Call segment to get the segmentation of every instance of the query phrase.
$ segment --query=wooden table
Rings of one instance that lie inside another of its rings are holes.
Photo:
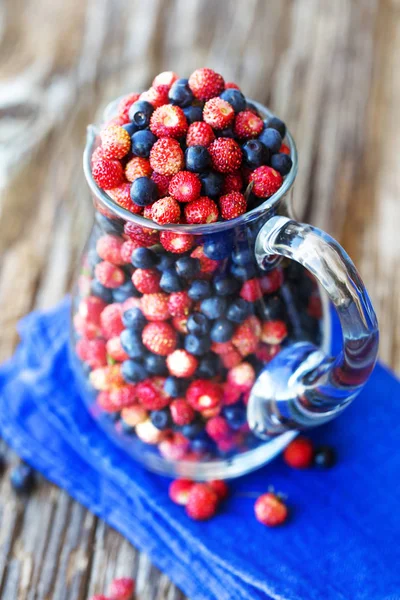
[[[4,0],[0,5],[0,183],[1,189],[0,232],[0,332],[0,360],[10,356],[17,342],[16,321],[32,309],[54,305],[70,286],[77,260],[91,225],[92,211],[80,164],[86,124],[96,119],[96,111],[116,95],[148,86],[153,74],[171,68],[185,76],[198,66],[208,65],[239,83],[249,96],[267,104],[286,120],[299,144],[300,170],[295,191],[295,212],[336,236],[353,257],[363,275],[377,310],[382,331],[381,358],[396,369],[400,370],[400,265],[399,261],[400,185],[399,153],[400,135],[400,2],[396,0],[277,0]],[[104,589],[114,575],[137,576],[138,597],[142,600],[180,599],[184,596],[139,553],[117,534],[52,485],[42,482],[37,492],[24,504],[11,493],[7,477],[3,477],[0,489],[0,596],[6,600],[38,599],[42,600],[83,599]],[[10,463],[17,459],[9,452]]]

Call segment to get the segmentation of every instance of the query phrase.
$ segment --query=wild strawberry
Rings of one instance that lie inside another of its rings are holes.
[[[159,85],[156,87],[151,87],[139,96],[139,100],[143,100],[148,102],[153,105],[154,108],[157,108],[168,103],[169,101],[168,94],[169,90],[169,86],[165,85]]]
[[[284,451],[283,456],[285,462],[290,466],[294,468],[301,469],[310,467],[312,465],[314,456],[314,448],[312,442],[308,438],[302,437],[298,437],[288,444]]]
[[[221,403],[223,390],[220,384],[204,379],[197,379],[190,384],[186,394],[186,398],[190,405],[196,410],[202,410],[215,407]]]
[[[149,247],[157,243],[159,239],[159,235],[157,230],[152,229],[145,227],[139,226],[131,222],[126,222],[124,228],[124,233],[132,240],[136,242],[140,242],[141,247]]]
[[[212,481],[208,481],[208,484],[211,489],[216,493],[219,500],[220,501],[222,501],[226,499],[229,495],[229,488],[225,481],[221,480],[210,480]]]
[[[193,421],[195,413],[194,409],[187,403],[185,399],[181,398],[177,398],[171,402],[170,407],[171,416],[174,423],[179,426],[187,425]]]
[[[98,146],[93,152],[91,158],[91,163],[92,165],[99,160],[105,159],[106,158],[104,154],[104,152],[101,146]]]
[[[120,101],[118,105],[117,112],[118,116],[121,116],[129,121],[129,110],[132,104],[137,101],[140,95],[139,93],[132,93],[123,97]]]
[[[280,351],[281,349],[279,345],[275,345],[259,344],[255,352],[256,357],[263,362],[266,363],[270,362]]]
[[[123,386],[110,390],[109,398],[111,403],[115,410],[119,411],[127,407],[134,405],[137,401],[136,396],[136,387],[133,385],[123,385]]]
[[[152,173],[152,168],[148,159],[141,157],[133,156],[127,163],[125,169],[125,176],[128,181],[132,182],[141,177],[150,177]]]
[[[89,378],[92,385],[96,390],[105,391],[110,391],[113,389],[119,388],[125,384],[125,382],[121,374],[120,365],[108,365],[94,370],[90,373]]]
[[[107,353],[112,359],[118,362],[122,362],[128,359],[129,357],[123,349],[121,345],[120,336],[116,336],[111,338],[107,341],[106,347]]]
[[[151,116],[150,129],[156,136],[160,138],[164,137],[179,138],[186,134],[188,128],[188,124],[183,110],[178,106],[166,104],[156,109]]]
[[[182,169],[184,165],[184,155],[182,150],[178,141],[172,138],[160,138],[153,146],[150,153],[150,164],[153,170],[163,175],[170,176],[174,175]]]
[[[250,363],[246,362],[242,362],[242,363],[234,367],[228,372],[227,379],[227,383],[238,388],[242,391],[249,389],[252,387],[255,381],[255,372],[253,367]]]
[[[170,88],[172,85],[179,77],[175,72],[171,71],[164,71],[157,75],[154,79],[152,83],[152,87],[156,88],[162,85],[163,86],[167,86]]]
[[[203,418],[203,419],[207,420],[216,417],[220,414],[221,410],[221,406],[216,406],[214,407],[208,408],[200,410],[199,412]]]
[[[253,184],[252,193],[261,198],[267,198],[275,194],[282,184],[283,179],[280,173],[270,167],[263,165],[254,170],[251,174],[249,179]]]
[[[188,318],[185,314],[185,316],[173,317],[172,322],[173,327],[180,333],[185,334],[185,336],[188,332],[187,327],[187,322]]]
[[[160,287],[159,285],[161,277],[160,273],[155,269],[136,269],[133,273],[132,277],[132,281],[137,290],[143,294],[151,294],[155,293],[160,292]]]
[[[190,75],[188,83],[191,90],[196,99],[206,101],[216,96],[219,96],[224,89],[224,81],[223,77],[211,69],[207,68],[201,68],[196,70]]]
[[[183,203],[190,202],[197,199],[200,195],[201,187],[201,182],[196,174],[188,171],[181,171],[173,176],[169,184],[169,194],[178,201]]]
[[[222,355],[230,352],[234,350],[234,346],[233,346],[232,342],[228,341],[229,342],[213,342],[211,346],[211,350],[215,353],[219,355]]]
[[[151,216],[153,221],[160,224],[166,224],[179,223],[181,215],[180,210],[180,206],[178,202],[173,198],[169,196],[160,199],[153,203],[151,207]]]
[[[201,273],[212,273],[219,267],[219,262],[215,260],[209,258],[205,255],[204,250],[202,246],[199,246],[189,255],[193,258],[197,258],[200,262],[200,267]]]
[[[111,584],[109,592],[110,600],[132,600],[135,584],[134,580],[130,578],[119,578],[113,580]]]
[[[130,151],[131,145],[131,140],[128,132],[123,127],[115,125],[107,127],[101,131],[100,136],[102,149],[103,147],[104,156],[109,159],[121,159]]]
[[[164,432],[156,428],[152,423],[150,419],[144,421],[137,424],[135,428],[135,432],[140,440],[147,444],[155,445],[161,442],[165,436]]]
[[[287,508],[283,501],[275,494],[269,491],[268,493],[261,495],[257,500],[254,507],[256,519],[263,524],[271,527],[274,526],[280,525],[286,521],[288,514]]]
[[[187,452],[189,448],[190,443],[188,439],[182,434],[178,432],[174,432],[163,439],[159,445],[158,449],[161,455],[166,459],[171,461],[175,461],[184,459]]]
[[[151,379],[147,379],[141,382],[136,385],[136,392],[137,398],[143,407],[148,410],[159,410],[166,407],[170,403],[170,398],[163,389],[164,379],[160,377],[154,377]]]
[[[121,255],[121,259],[123,262],[123,264],[130,264],[131,262],[131,257],[134,250],[140,247],[141,247],[141,243],[138,241],[133,240],[129,239],[129,240],[124,241],[121,247],[120,253]]]
[[[154,203],[149,205],[148,205],[143,208],[143,217],[150,220],[153,220],[152,213],[152,207]]]
[[[283,272],[281,268],[276,268],[259,278],[259,282],[261,290],[262,290],[263,294],[271,294],[275,292],[282,286],[284,279]]]
[[[261,333],[261,326],[259,320],[254,316],[250,316],[241,324],[237,328],[232,338],[232,342],[242,356],[246,356],[252,353],[254,353],[257,348]]]
[[[87,339],[83,338],[77,341],[75,348],[77,354],[80,359],[85,362],[93,369],[95,369],[106,365],[107,361],[106,344],[104,340],[98,339]]]
[[[128,297],[122,304],[122,311],[123,313],[132,308],[141,308],[141,299],[136,297]]]
[[[103,261],[97,264],[95,268],[95,275],[99,282],[106,287],[112,289],[116,288],[120,286],[124,283],[125,279],[125,275],[122,269],[107,261]]]
[[[207,123],[214,129],[223,129],[229,126],[235,117],[235,113],[233,107],[226,101],[218,97],[214,97],[206,102],[203,111],[203,120]]]
[[[159,292],[161,293],[145,294],[141,299],[141,309],[146,318],[150,321],[163,321],[169,319],[170,315],[168,307],[168,294]]]
[[[230,194],[228,193],[233,192],[241,192],[243,185],[243,179],[240,172],[231,173],[226,175],[223,186],[222,191],[222,195]]]
[[[189,491],[186,507],[186,512],[189,517],[195,520],[207,520],[214,516],[217,510],[218,504],[218,495],[205,483],[195,483]]]
[[[231,434],[231,430],[225,418],[221,416],[216,416],[208,420],[205,428],[207,433],[213,440],[217,442],[223,439],[228,438]]]
[[[235,366],[240,364],[241,360],[242,362],[242,357],[240,353],[235,349],[223,354],[221,357],[222,364],[223,364],[225,368],[230,369]]]
[[[130,190],[131,184],[128,182],[124,182],[118,186],[107,191],[108,195],[114,200],[114,202],[126,210],[134,214],[142,214],[143,208],[135,204],[132,200],[130,194]]]
[[[213,166],[216,171],[223,173],[233,173],[237,171],[241,164],[242,160],[242,152],[240,147],[236,141],[230,138],[220,137],[210,144],[208,150],[211,156]]]
[[[233,219],[245,213],[247,208],[247,202],[245,196],[239,192],[231,192],[227,194],[222,196],[221,196],[219,200],[219,204],[221,215],[223,219],[228,220]]]
[[[261,289],[260,283],[257,278],[253,278],[244,282],[240,291],[240,296],[245,300],[249,302],[254,302],[258,300],[262,297],[263,293]]]
[[[160,241],[165,250],[174,253],[178,253],[178,254],[186,252],[191,249],[194,243],[194,236],[189,234],[181,234],[170,231],[162,231],[160,234]]]
[[[236,83],[232,82],[225,82],[225,89],[236,89],[240,91],[240,89],[238,85]]]
[[[169,190],[170,181],[172,180],[170,176],[163,175],[154,171],[151,176],[151,179],[156,183],[159,197],[164,197],[168,195],[169,192],[173,196]]]
[[[89,296],[81,300],[78,309],[79,314],[87,321],[100,325],[101,314],[106,306],[105,302],[99,298],[95,296]]]
[[[171,375],[175,376],[179,378],[184,378],[191,377],[195,372],[198,366],[198,362],[196,358],[185,350],[177,349],[168,356],[166,361],[168,369]]]
[[[93,163],[92,170],[92,175],[95,182],[101,189],[108,190],[116,187],[124,181],[124,172],[121,163],[117,160],[102,158]]]
[[[121,250],[124,240],[118,237],[113,235],[108,234],[100,237],[97,241],[96,246],[96,250],[99,256],[105,261],[111,262],[116,265],[120,265],[124,263],[121,257]]]
[[[177,337],[175,329],[169,324],[165,322],[153,322],[146,325],[142,334],[142,340],[144,345],[147,349],[155,354],[162,356],[166,356],[175,350],[177,342]]]
[[[237,136],[241,139],[245,139],[254,138],[258,136],[264,128],[264,124],[262,119],[259,116],[248,110],[237,113],[234,125],[234,131]]]
[[[290,148],[285,144],[283,142],[279,151],[279,153],[283,153],[289,155],[290,155]]]
[[[187,316],[193,303],[191,299],[188,295],[187,291],[181,291],[177,292],[174,292],[169,295],[168,302],[168,309],[171,316],[176,317]]]
[[[239,401],[242,395],[242,390],[235,386],[230,385],[232,384],[225,383],[223,387],[223,398],[222,403],[226,406],[234,404]]]
[[[193,481],[186,479],[178,479],[170,483],[169,490],[169,496],[172,501],[177,504],[183,506],[187,504],[188,500],[189,490],[193,487],[194,483]]]
[[[288,333],[287,327],[284,321],[276,320],[264,322],[262,328],[261,340],[266,343],[272,345],[279,344],[287,337]]]
[[[186,137],[186,144],[188,147],[193,146],[202,146],[207,148],[215,139],[215,135],[211,125],[203,121],[197,121],[189,125]]]
[[[101,325],[104,337],[107,339],[120,335],[124,328],[123,324],[122,319],[123,310],[121,304],[117,303],[112,303],[105,307],[101,315]]]
[[[131,427],[135,427],[139,423],[144,422],[148,417],[148,413],[144,407],[138,404],[132,406],[123,408],[121,412],[121,417],[124,422]]]
[[[206,196],[201,196],[201,197],[185,205],[184,209],[184,213],[187,223],[192,224],[212,223],[217,221],[219,215],[218,208],[215,202]]]

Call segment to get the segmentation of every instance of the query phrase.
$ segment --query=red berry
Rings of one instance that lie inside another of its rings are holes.
[[[239,364],[242,360],[242,357],[240,353],[235,349],[221,355],[221,360],[225,368],[230,369],[235,366]]]
[[[129,110],[133,103],[137,101],[140,95],[139,93],[132,93],[123,97],[120,101],[118,105],[117,111],[118,115],[123,117],[128,123],[129,119]]]
[[[264,128],[264,124],[262,119],[251,111],[245,110],[237,114],[234,125],[234,131],[237,136],[241,139],[245,139],[254,138],[258,136]]]
[[[245,213],[247,208],[247,202],[245,196],[239,192],[231,192],[219,198],[219,205],[221,213],[222,218],[226,220],[233,219]]]
[[[113,160],[104,158],[96,161],[92,167],[92,176],[97,185],[102,189],[106,190],[114,188],[121,184],[124,180],[124,172],[121,163],[117,160]]]
[[[97,240],[96,247],[96,251],[100,258],[104,260],[112,263],[116,265],[120,265],[124,262],[121,256],[121,250],[124,240],[114,235],[107,234],[107,235],[102,236]]]
[[[169,100],[168,95],[169,89],[169,85],[159,85],[155,87],[151,87],[146,91],[139,96],[139,100],[144,100],[152,104],[155,109],[163,105],[168,104]]]
[[[260,344],[255,352],[256,357],[263,362],[266,363],[270,362],[280,351],[280,345],[272,345]]]
[[[166,71],[159,73],[154,79],[151,85],[155,88],[156,88],[162,85],[163,86],[167,86],[170,88],[172,85],[179,77],[175,72],[171,71]]]
[[[216,96],[219,96],[224,89],[224,81],[223,77],[211,69],[207,68],[201,68],[194,71],[189,78],[189,86],[194,96],[199,100],[206,101]]]
[[[260,496],[257,500],[254,507],[256,519],[263,524],[271,527],[279,525],[285,522],[288,515],[288,511],[286,506],[278,496],[271,492],[269,492]]]
[[[98,325],[100,324],[101,314],[106,306],[105,302],[99,298],[95,296],[89,296],[81,300],[78,310],[80,315],[87,321],[92,322]]]
[[[194,409],[187,403],[185,399],[181,398],[177,398],[171,402],[170,407],[171,416],[173,421],[176,425],[181,426],[191,423],[194,419],[195,413]]]
[[[169,496],[172,501],[177,504],[183,506],[187,504],[190,489],[193,487],[194,483],[193,481],[186,479],[178,479],[170,483],[169,490]]]
[[[101,325],[104,337],[107,339],[120,335],[124,328],[123,324],[122,319],[123,310],[121,304],[117,303],[113,303],[105,307],[101,315]]]
[[[187,316],[193,303],[191,299],[188,295],[187,291],[180,291],[176,292],[170,293],[168,300],[168,309],[171,316],[176,317]]]
[[[168,294],[160,292],[160,293],[145,294],[141,299],[141,309],[145,317],[150,321],[163,321],[169,319],[170,315],[168,307]]]
[[[111,584],[109,593],[110,597],[110,600],[132,600],[135,584],[134,580],[131,578],[119,578],[113,580]]]
[[[131,145],[131,140],[128,132],[123,127],[116,125],[111,125],[102,130],[100,134],[101,141],[101,145],[105,157],[109,159],[121,159],[130,151]]]
[[[172,138],[160,138],[153,146],[150,153],[150,164],[152,168],[159,173],[168,176],[174,175],[182,169],[184,165],[184,155],[182,150],[178,141]]]
[[[232,342],[242,356],[246,356],[256,351],[261,334],[261,325],[258,319],[254,315],[249,317],[241,324],[237,328],[232,338]]]
[[[138,157],[134,156],[127,163],[125,169],[125,176],[128,181],[132,182],[141,177],[149,177],[152,173],[152,169],[150,163],[148,159],[142,157]]]
[[[222,387],[217,383],[203,379],[197,379],[190,384],[187,391],[186,398],[190,405],[196,410],[200,411],[206,409],[213,408],[219,405],[222,399]]]
[[[191,254],[191,257],[200,260],[200,267],[201,273],[206,273],[204,274],[212,273],[218,268],[219,262],[215,260],[209,258],[205,255],[204,250],[202,246],[198,246]]]
[[[218,497],[212,488],[205,483],[195,483],[189,491],[186,507],[186,512],[189,517],[195,520],[207,520],[214,516],[216,512],[218,504]]]
[[[137,290],[143,294],[152,294],[160,291],[159,281],[160,283],[161,276],[158,270],[154,269],[136,269],[132,276],[132,281]]]
[[[274,345],[279,344],[287,337],[288,333],[287,327],[284,321],[276,320],[264,322],[262,326],[262,330],[261,339],[265,343]]]
[[[159,235],[157,230],[139,226],[131,222],[126,222],[124,228],[124,233],[132,240],[137,243],[139,242],[142,247],[149,247],[157,243],[159,239]]]
[[[263,293],[260,284],[259,280],[256,278],[252,278],[254,279],[247,280],[243,285],[240,292],[240,296],[244,299],[249,302],[254,302],[258,300],[262,297]]]
[[[181,215],[179,203],[173,198],[169,196],[167,196],[158,200],[151,205],[151,214],[152,220],[160,224],[166,224],[179,223]]]
[[[146,421],[148,417],[148,413],[144,407],[138,404],[129,407],[123,408],[121,412],[121,417],[126,424],[132,427],[134,427],[138,424]]]
[[[188,317],[186,316],[181,316],[179,317],[173,317],[172,322],[173,326],[177,331],[186,335],[188,332],[187,327],[187,323]]]
[[[137,205],[133,202],[131,198],[130,193],[131,184],[128,182],[124,182],[118,186],[107,191],[108,195],[114,200],[114,202],[123,208],[134,214],[142,214],[143,208]]]
[[[203,120],[207,123],[214,129],[223,129],[229,126],[235,117],[235,113],[233,107],[226,101],[219,97],[215,97],[206,102],[203,111]]]
[[[180,107],[169,104],[162,105],[154,111],[151,117],[150,126],[151,131],[159,138],[166,137],[175,138],[179,138],[186,134],[188,128],[188,124],[184,112]]]
[[[99,282],[106,287],[112,289],[116,288],[120,286],[124,283],[125,279],[125,275],[122,269],[107,261],[102,262],[97,264],[95,268],[95,275]]]
[[[89,377],[92,385],[95,389],[102,391],[109,391],[117,389],[126,384],[121,374],[120,365],[109,365],[96,369],[91,372]]]
[[[231,173],[226,175],[223,186],[222,191],[222,195],[225,195],[231,192],[241,192],[243,185],[243,179],[239,171],[235,173]]]
[[[169,185],[169,194],[179,202],[190,202],[197,199],[200,195],[201,187],[201,183],[197,175],[188,171],[181,171],[173,176]]]
[[[107,342],[106,348],[107,350],[107,354],[114,360],[118,362],[123,362],[129,358],[125,351],[123,350],[119,336],[114,336],[116,337],[110,338]]]
[[[162,231],[160,235],[160,241],[165,250],[174,253],[183,253],[191,249],[194,243],[194,236],[189,234],[179,234],[174,232],[168,231]]]
[[[283,142],[279,151],[280,153],[284,153],[285,154],[290,155],[290,148],[285,144]]]
[[[106,158],[104,154],[104,152],[101,146],[98,146],[93,152],[91,158],[91,163],[92,165],[99,160],[105,159]]]
[[[214,342],[211,346],[211,350],[215,353],[219,355],[223,355],[232,351],[234,351],[234,347],[232,343],[233,342],[227,341],[229,342]]]
[[[169,324],[165,322],[153,322],[146,325],[142,333],[142,340],[144,345],[147,349],[155,354],[162,356],[166,356],[175,350],[177,342],[177,335],[175,329]]]
[[[198,362],[196,358],[185,350],[179,349],[171,353],[167,358],[167,366],[169,371],[171,375],[181,378],[191,377],[197,369]]]
[[[153,378],[144,380],[136,385],[136,391],[137,397],[142,406],[148,410],[160,410],[168,405],[170,401],[170,397],[165,392],[163,387],[165,379],[161,377],[153,377]]]
[[[211,125],[203,121],[196,121],[190,125],[187,132],[186,141],[186,146],[194,146],[198,145],[202,146],[207,147],[215,140],[215,135]]]
[[[141,246],[140,242],[135,241],[130,239],[125,241],[124,241],[121,247],[120,253],[123,264],[130,264],[131,262],[131,258],[133,251]]]
[[[184,209],[184,213],[187,223],[192,224],[199,224],[212,223],[217,221],[219,215],[218,208],[215,202],[206,196],[203,196],[185,205]]]
[[[284,279],[283,272],[281,268],[276,268],[264,275],[259,279],[260,286],[263,294],[271,294],[275,292],[282,286]]]
[[[173,196],[169,190],[169,185],[171,180],[170,176],[163,175],[154,171],[151,176],[151,179],[156,183],[159,197],[164,197],[168,195],[168,192]]]
[[[256,375],[253,367],[250,363],[246,362],[242,362],[242,363],[230,369],[227,376],[227,383],[243,391],[250,389],[254,384]]]
[[[104,340],[98,339],[87,339],[83,338],[78,340],[75,347],[76,352],[80,359],[85,362],[93,369],[95,369],[106,365],[107,359],[106,344]]]
[[[225,481],[221,480],[212,480],[208,482],[209,487],[216,493],[219,500],[220,501],[222,501],[226,499],[229,495],[229,488]]]
[[[217,442],[224,439],[228,438],[232,432],[225,418],[221,416],[216,416],[211,418],[207,422],[205,428],[207,433],[213,440]]]
[[[240,89],[238,85],[236,83],[232,82],[226,82],[225,85],[225,89],[236,89],[240,91]]]
[[[136,394],[136,387],[133,385],[123,385],[123,386],[110,390],[109,395],[109,399],[110,403],[109,408],[113,406],[113,410],[121,411],[124,408],[134,405],[137,401]]]
[[[314,454],[314,448],[312,442],[308,438],[302,437],[298,437],[290,443],[285,449],[283,455],[284,461],[290,466],[294,468],[301,469],[310,467],[313,462]]]
[[[211,156],[213,166],[216,171],[223,173],[234,173],[240,167],[242,160],[242,152],[240,147],[236,141],[230,138],[220,137],[210,144],[208,150]]]
[[[267,198],[275,194],[282,184],[283,179],[280,173],[270,167],[264,165],[259,167],[252,172],[249,179],[253,183],[252,192],[258,197],[263,198]]]
[[[188,439],[179,432],[170,433],[159,445],[158,449],[161,455],[168,460],[175,461],[184,459],[187,452],[189,448],[190,443]]]

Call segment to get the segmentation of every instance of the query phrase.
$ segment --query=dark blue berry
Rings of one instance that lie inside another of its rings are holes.
[[[168,370],[166,365],[166,361],[165,357],[150,353],[145,357],[144,362],[145,367],[148,372],[153,375],[163,376],[168,375]]]
[[[203,111],[201,107],[199,106],[190,106],[188,107],[183,109],[183,111],[189,124],[194,123],[192,122],[202,121],[203,119]]]
[[[211,158],[209,153],[206,147],[197,145],[198,146],[191,146],[186,150],[185,155],[186,169],[193,172],[199,172],[207,170],[211,165]]]
[[[221,275],[214,278],[213,285],[216,293],[221,296],[225,296],[233,294],[238,290],[239,284],[236,279],[225,275]]]
[[[257,139],[273,154],[279,152],[280,148],[282,144],[282,137],[276,129],[270,128],[265,128],[261,133]]]
[[[150,419],[152,423],[157,429],[162,430],[169,428],[172,422],[170,414],[168,409],[162,409],[160,410],[151,411],[150,415]]]
[[[257,108],[254,104],[250,102],[246,102],[246,110],[248,110],[257,115],[258,117],[259,115],[259,113]]]
[[[226,315],[229,320],[235,323],[241,323],[248,317],[251,312],[251,307],[249,303],[245,300],[241,298],[237,298],[232,302],[228,308]]]
[[[186,279],[193,279],[200,270],[200,262],[198,259],[187,256],[183,256],[177,260],[175,265],[176,271],[178,275]]]
[[[148,158],[152,147],[157,140],[157,138],[151,131],[147,130],[140,130],[133,134],[131,139],[132,145],[132,151],[136,156]]]
[[[223,187],[224,183],[224,179],[222,175],[213,171],[209,171],[200,174],[200,180],[202,185],[201,190],[202,195],[207,196],[213,198],[218,197],[222,192]]]
[[[260,318],[264,321],[273,320],[278,320],[283,318],[285,314],[285,306],[283,300],[278,296],[269,296],[261,302],[257,304],[257,313]]]
[[[325,468],[329,468],[335,465],[336,461],[336,454],[333,448],[328,446],[321,446],[315,450],[314,457],[314,462],[313,460],[315,466]]]
[[[158,191],[156,184],[154,181],[147,177],[138,177],[132,184],[130,189],[130,193],[132,201],[137,205],[142,207],[150,204],[155,201],[157,197]]]
[[[145,350],[141,340],[141,336],[137,333],[130,329],[125,329],[120,336],[121,345],[130,358],[141,358]]]
[[[102,261],[101,257],[98,254],[95,248],[92,248],[88,253],[87,258],[88,256],[88,261],[91,268],[93,268]]]
[[[216,355],[212,353],[205,356],[200,360],[198,367],[196,371],[196,376],[207,379],[211,378],[218,374],[220,365],[219,364],[219,359]]]
[[[103,413],[102,416],[104,419],[111,423],[117,423],[120,419],[120,412],[116,411],[118,412],[107,413]]]
[[[170,396],[174,398],[181,397],[185,395],[186,390],[188,386],[188,382],[185,380],[171,376],[165,380],[164,387],[165,392]]]
[[[195,438],[204,431],[204,425],[201,421],[196,421],[189,424],[183,426],[181,430],[182,434],[189,439],[193,439]]]
[[[122,316],[122,321],[125,327],[134,331],[141,332],[145,325],[147,321],[142,312],[139,308],[134,307],[125,311]]]
[[[188,294],[190,298],[196,301],[202,300],[209,297],[211,294],[211,287],[209,282],[205,280],[194,280],[191,284],[188,290]]]
[[[91,283],[91,292],[94,296],[98,297],[108,304],[113,302],[113,294],[111,289],[107,288],[98,281],[94,279]]]
[[[239,429],[247,422],[246,407],[241,403],[237,403],[232,405],[224,407],[223,414],[231,428],[235,430]]]
[[[254,253],[247,247],[243,247],[245,248],[239,248],[234,250],[232,254],[232,260],[237,264],[241,266],[244,266],[249,264],[250,262],[254,261]]]
[[[135,360],[127,360],[122,363],[121,368],[121,373],[124,379],[128,383],[137,383],[143,380],[147,377],[147,372],[144,366],[139,361]]]
[[[203,314],[210,319],[217,319],[221,317],[225,314],[227,307],[227,302],[226,298],[219,296],[214,296],[209,298],[202,301],[200,307]]]
[[[117,288],[113,290],[112,296],[114,302],[123,302],[131,297],[139,297],[140,294],[131,281],[132,280],[127,280],[124,284]]]
[[[204,245],[204,252],[207,257],[216,260],[221,260],[228,257],[231,253],[233,244],[232,235],[229,234],[227,230],[223,232],[218,234],[214,234],[207,236]]]
[[[235,138],[235,134],[233,128],[231,127],[227,127],[227,128],[220,130],[217,131],[217,137],[221,137],[230,138],[232,139]]]
[[[182,108],[187,107],[191,105],[193,101],[193,94],[189,87],[187,79],[178,79],[170,88],[168,96],[171,104],[177,105]]]
[[[150,123],[150,119],[154,109],[153,105],[146,101],[142,101],[138,100],[132,104],[129,110],[129,118],[138,128],[143,129],[147,127]]]
[[[188,316],[187,325],[188,332],[197,336],[205,336],[209,334],[210,328],[210,323],[208,318],[203,314],[198,312],[194,312]],[[202,301],[206,303],[206,300]]]
[[[173,256],[169,254],[162,254],[160,255],[159,256],[159,261],[157,265],[157,269],[162,272],[170,268],[175,264],[176,258]]]
[[[230,340],[234,332],[234,326],[231,322],[223,318],[219,318],[221,319],[216,320],[211,330],[211,334],[210,334],[212,341],[219,343],[223,343]]]
[[[147,248],[138,248],[133,250],[131,258],[132,263],[136,268],[145,269],[153,268],[158,263],[158,258],[156,254],[151,250]]]
[[[160,286],[163,291],[169,293],[181,291],[183,288],[182,282],[174,269],[170,268],[162,272],[162,275],[160,281]]]
[[[26,494],[30,492],[35,486],[35,473],[33,469],[28,465],[24,463],[21,463],[11,471],[10,478],[11,485],[14,491],[18,494]]]
[[[246,110],[246,99],[244,95],[238,90],[232,88],[228,88],[221,93],[220,97],[231,105],[236,113]]]
[[[122,419],[121,420],[121,426],[122,432],[126,435],[133,435],[135,432],[135,427],[130,425],[127,423]]]
[[[198,436],[191,440],[191,449],[195,452],[204,453],[208,452],[212,452],[215,448],[215,444],[208,435],[203,432]]]
[[[293,163],[291,158],[288,154],[282,153],[273,154],[270,161],[270,166],[280,173],[283,176],[287,175],[290,171],[292,167]]]
[[[132,138],[132,136],[133,134],[139,130],[138,126],[134,123],[132,122],[130,122],[121,126],[125,129]]]
[[[278,118],[276,117],[269,117],[265,122],[265,127],[267,128],[271,128],[277,130],[281,136],[282,140],[285,137],[286,133],[286,127],[285,123]]]
[[[266,147],[261,141],[255,139],[251,139],[244,143],[242,147],[243,159],[245,166],[254,169],[262,165],[268,164],[270,156],[269,150]]]
[[[208,337],[204,336],[198,337],[192,334],[190,334],[185,337],[184,343],[184,347],[187,352],[196,356],[202,356],[207,353],[210,349],[210,341]]]
[[[232,265],[230,271],[233,276],[240,281],[245,281],[252,278],[256,276],[257,273],[255,265],[251,262],[245,266],[241,266],[236,264]]]

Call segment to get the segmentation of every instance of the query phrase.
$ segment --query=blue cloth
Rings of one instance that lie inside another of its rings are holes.
[[[287,468],[279,458],[260,470],[231,483],[232,494],[219,515],[206,523],[192,522],[182,508],[171,503],[168,497],[168,479],[147,472],[111,443],[87,413],[74,386],[67,352],[69,300],[65,301],[53,310],[29,315],[18,325],[22,341],[13,358],[0,368],[0,434],[22,458],[119,531],[138,548],[148,553],[153,561],[193,600],[256,600],[260,599],[291,600],[400,600],[400,483],[400,385],[388,370],[378,365],[369,383],[354,404],[335,421],[314,431],[312,435],[317,443],[333,444],[339,457],[337,467],[326,471],[310,470],[299,472]],[[255,520],[253,508],[256,497],[271,485],[287,495],[293,518],[283,527],[269,530]],[[335,323],[336,345],[341,332]]]

